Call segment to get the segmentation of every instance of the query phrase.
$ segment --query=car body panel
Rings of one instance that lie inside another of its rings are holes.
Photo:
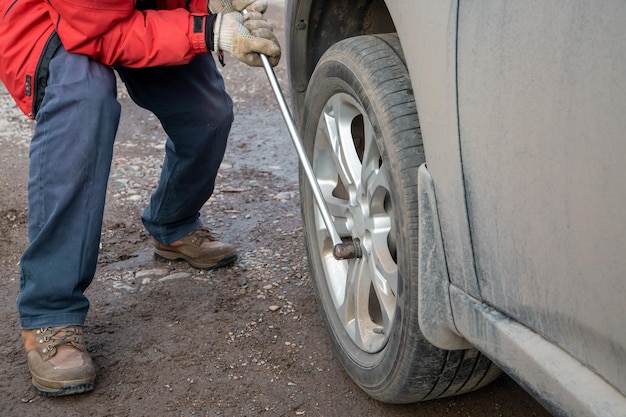
[[[556,417],[623,417],[626,409],[626,397],[600,375],[552,342],[496,310],[468,295],[456,287],[450,286],[450,300],[454,312],[456,328],[479,350],[489,356],[510,376],[517,381],[552,413]]]
[[[507,3],[492,0],[470,1],[462,0],[459,13],[458,72],[459,123],[467,202],[476,267],[483,301],[556,343],[626,393],[626,333],[623,322],[626,317],[626,221],[626,171],[624,164],[626,153],[626,28],[626,4],[622,1],[530,1]]]

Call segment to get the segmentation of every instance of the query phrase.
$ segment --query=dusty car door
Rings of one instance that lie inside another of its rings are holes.
[[[626,3],[621,0],[583,1],[541,1],[505,2],[493,0],[460,0],[459,5],[457,51],[459,132],[469,222],[481,299],[548,339],[598,373],[621,392],[626,394],[626,334],[624,330],[626,289],[626,116]]]

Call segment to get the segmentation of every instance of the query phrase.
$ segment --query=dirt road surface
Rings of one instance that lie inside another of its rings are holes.
[[[297,416],[421,416],[522,417],[550,415],[506,375],[477,393],[415,405],[397,406],[382,404],[368,397],[349,379],[334,355],[321,320],[311,284],[303,242],[298,193],[296,156],[262,69],[247,68],[229,57],[222,71],[235,104],[236,118],[215,193],[202,212],[202,219],[223,238],[239,247],[240,259],[230,267],[211,272],[199,272],[180,262],[170,263],[154,259],[148,235],[141,225],[140,215],[158,178],[165,136],[154,117],[133,104],[120,83],[119,94],[123,115],[116,145],[102,236],[102,248],[96,277],[87,292],[92,305],[86,325],[86,339],[99,373],[95,389],[87,394],[61,398],[40,397],[32,389],[19,334],[15,301],[19,288],[18,259],[26,244],[26,189],[29,141],[33,126],[14,105],[4,88],[0,86],[0,292],[2,299],[0,305],[0,416],[25,416]],[[273,0],[268,14],[284,46],[284,13],[282,0]],[[282,86],[288,86],[284,59],[276,70]]]

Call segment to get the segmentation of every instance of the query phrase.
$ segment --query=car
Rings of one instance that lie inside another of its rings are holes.
[[[351,378],[373,398],[387,403],[411,403],[465,393],[487,385],[505,371],[553,414],[560,416],[626,416],[626,2],[621,0],[519,1],[358,0],[286,0],[286,54],[293,115],[320,192],[341,241],[355,247],[356,257],[339,258],[310,184],[301,168],[299,182],[306,248],[320,310],[338,358]]]

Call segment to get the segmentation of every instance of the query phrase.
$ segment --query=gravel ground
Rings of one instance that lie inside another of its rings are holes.
[[[120,83],[119,94],[123,114],[116,145],[102,236],[102,248],[96,277],[87,292],[92,304],[86,327],[86,339],[98,371],[97,387],[89,394],[60,398],[41,397],[33,392],[19,336],[15,300],[18,290],[18,257],[26,245],[26,185],[29,141],[33,126],[14,105],[4,88],[0,88],[0,192],[0,279],[2,319],[0,326],[0,414],[4,416],[257,416],[335,416],[356,415],[379,416],[549,416],[547,412],[506,376],[477,393],[410,406],[392,406],[373,401],[350,380],[336,359],[325,332],[312,289],[303,242],[298,193],[296,156],[262,70],[248,68],[229,59],[223,73],[235,104],[236,118],[213,198],[205,206],[201,219],[225,240],[237,245],[241,256],[233,266],[210,272],[197,271],[181,262],[166,262],[155,259],[139,217],[159,176],[165,136],[154,117],[131,103]],[[273,0],[269,14],[284,45],[282,0]],[[287,86],[284,60],[276,70],[282,85]]]

